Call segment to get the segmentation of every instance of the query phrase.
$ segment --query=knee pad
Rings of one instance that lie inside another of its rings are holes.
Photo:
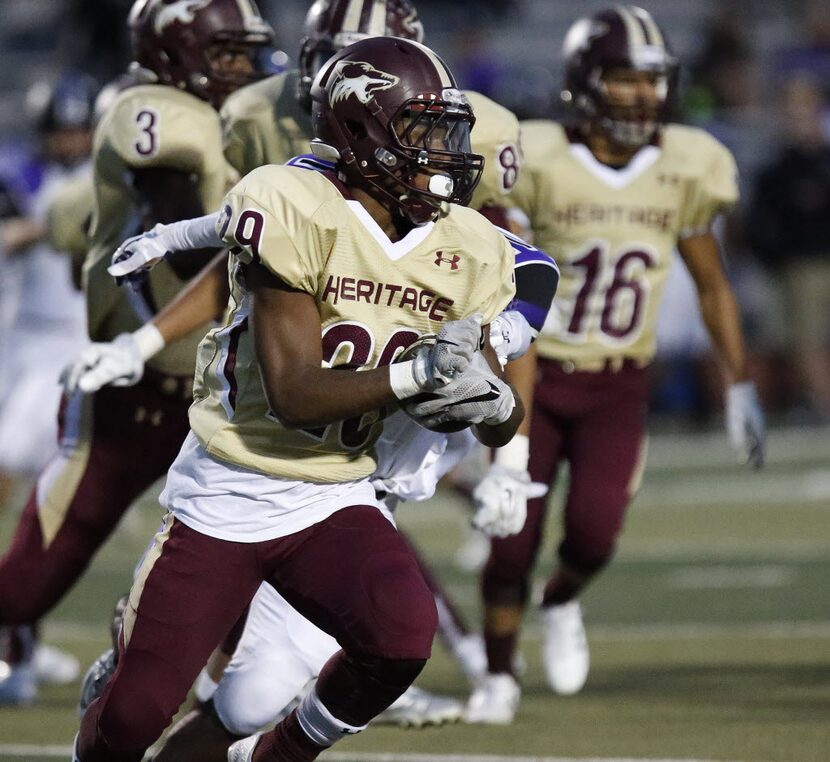
[[[426,664],[426,659],[388,659],[365,654],[350,654],[340,651],[331,658],[322,669],[314,692],[332,715],[342,722],[351,726],[362,727],[399,697],[413,682]]]

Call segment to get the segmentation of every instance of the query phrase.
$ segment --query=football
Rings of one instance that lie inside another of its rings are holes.
[[[394,362],[404,362],[413,359],[416,353],[421,347],[435,343],[437,336],[433,334],[425,334],[420,337],[402,352]],[[469,427],[471,423],[463,421],[453,421],[426,427],[423,422],[410,414],[410,418],[423,427],[438,433],[454,433]],[[415,404],[437,398],[439,395],[432,392],[421,392],[405,400],[406,405]],[[401,408],[409,415],[407,408],[402,401]]]

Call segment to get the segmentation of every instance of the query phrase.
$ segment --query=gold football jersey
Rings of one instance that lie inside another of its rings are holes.
[[[283,164],[296,155],[308,153],[313,133],[310,114],[302,108],[297,98],[298,71],[287,71],[240,89],[227,99],[221,111],[224,134],[225,156],[242,176],[265,164]],[[519,122],[511,112],[482,95],[468,90],[466,94],[477,118],[471,136],[474,151],[485,156],[485,169],[470,206],[475,209],[488,205],[504,205],[506,196],[515,184],[520,167]]]
[[[199,193],[205,213],[217,209],[224,195],[238,176],[223,157],[219,115],[209,104],[176,88],[158,85],[142,85],[125,90],[117,96],[96,129],[93,151],[94,183],[94,207],[91,231],[91,248],[84,265],[84,275],[90,336],[96,341],[108,341],[120,333],[135,330],[176,295],[184,284],[165,261],[153,269],[142,293],[129,287],[118,288],[106,270],[113,252],[123,240],[142,231],[147,226],[140,199],[132,183],[133,171],[146,168],[164,168],[189,172],[196,178]],[[194,331],[187,338],[169,345],[147,363],[162,372],[182,375],[192,373],[197,344],[208,329],[206,325]]]
[[[226,159],[244,176],[255,169],[266,164],[283,164],[293,157],[310,151],[309,143],[313,135],[310,113],[301,107],[297,97],[298,71],[292,70],[275,75],[240,89],[228,97],[221,111]]]
[[[471,139],[473,151],[484,156],[485,164],[481,179],[474,193],[470,206],[476,210],[488,205],[503,206],[507,204],[506,198],[516,184],[521,166],[520,125],[518,120],[512,112],[484,96],[472,91],[464,91],[471,105],[476,119],[471,135]]]
[[[583,143],[571,143],[562,125],[548,121],[534,120],[522,123],[523,169],[512,198],[531,218],[535,244],[555,257],[562,271],[553,316],[536,342],[540,356],[573,361],[578,368],[597,369],[609,358],[630,358],[645,364],[655,356],[657,310],[677,241],[706,231],[715,216],[731,207],[738,199],[736,166],[731,153],[702,129],[672,124],[663,129],[659,145],[643,147],[626,167],[615,170],[597,161]]]
[[[89,247],[89,225],[92,215],[94,194],[92,172],[84,171],[63,182],[54,194],[47,213],[47,239],[51,247],[57,251],[67,253],[71,258],[73,272],[77,272],[82,264]]]
[[[226,242],[240,249],[234,269],[230,312],[225,325],[210,332],[200,346],[193,405],[190,411],[191,427],[206,450],[219,459],[279,477],[321,483],[349,481],[367,476],[375,467],[373,446],[382,429],[381,410],[316,429],[301,431],[285,429],[268,409],[248,323],[250,298],[243,285],[245,264],[256,260],[289,285],[313,295],[319,306],[325,366],[357,370],[387,365],[419,335],[440,330],[442,322],[482,311],[486,324],[510,302],[514,294],[513,275],[514,253],[507,239],[475,211],[454,205],[447,216],[410,232],[405,238],[392,244],[359,202],[346,199],[331,180],[319,172],[289,166],[267,165],[246,176],[224,200],[223,233]]]

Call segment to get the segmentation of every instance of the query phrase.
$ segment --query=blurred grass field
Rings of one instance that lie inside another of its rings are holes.
[[[617,559],[583,598],[593,662],[588,685],[577,697],[557,698],[547,690],[541,670],[536,616],[530,615],[521,645],[527,661],[522,704],[515,724],[508,727],[457,726],[416,731],[376,728],[342,742],[322,760],[508,760],[524,758],[590,759],[729,760],[776,762],[826,762],[830,755],[830,440],[825,431],[772,431],[767,469],[757,474],[736,467],[721,434],[653,436],[644,487],[631,509]],[[132,567],[161,517],[153,490],[133,510],[82,581],[45,622],[45,639],[77,655],[86,666],[107,645],[107,622],[115,598],[129,586]],[[38,704],[28,709],[0,708],[0,760],[68,760],[67,750],[77,726],[77,686],[42,689]],[[452,557],[466,535],[466,516],[462,501],[444,491],[426,505],[402,507],[399,520],[423,546],[473,622],[478,618],[477,578],[456,568]],[[464,698],[468,690],[460,673],[439,647],[419,682],[422,686]],[[554,507],[537,579],[543,583],[558,539],[559,510]],[[16,516],[8,507],[0,516],[0,545],[7,546]]]

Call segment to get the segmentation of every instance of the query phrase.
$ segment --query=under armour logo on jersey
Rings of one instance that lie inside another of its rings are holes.
[[[194,21],[196,12],[208,6],[211,0],[180,0],[169,5],[162,6],[155,19],[154,28],[156,34],[161,34],[166,27],[175,22],[183,24],[189,24]]]
[[[353,95],[364,105],[373,97],[374,93],[391,88],[399,82],[399,78],[376,69],[371,64],[364,62],[342,61],[337,63],[331,77],[331,83],[329,91],[329,100],[331,106]]]
[[[435,265],[440,267],[442,263],[447,262],[450,266],[450,270],[458,270],[459,268],[460,255],[453,255],[449,257],[445,257],[442,250],[436,253]]]

